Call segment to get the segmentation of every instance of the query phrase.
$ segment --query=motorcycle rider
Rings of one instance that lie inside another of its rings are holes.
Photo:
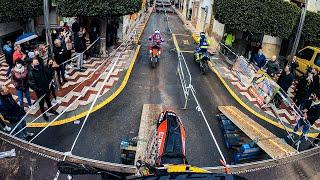
[[[153,48],[158,48],[159,52],[158,50],[158,56],[160,56],[161,52],[161,43],[164,42],[163,36],[161,34],[159,30],[157,30],[154,32],[155,33],[149,36],[149,41],[152,41],[152,45],[149,50],[150,54],[150,57],[152,57],[152,52]]]
[[[202,55],[207,52],[208,47],[210,44],[210,43],[206,36],[204,32],[201,32],[200,35],[200,39],[199,46],[200,47],[196,48],[195,56],[196,58],[196,62],[198,62],[199,63],[202,57],[199,57]]]

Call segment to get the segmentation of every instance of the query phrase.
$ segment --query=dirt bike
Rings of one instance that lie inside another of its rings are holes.
[[[151,57],[150,59],[151,63],[151,67],[154,68],[155,68],[157,64],[159,61],[160,49],[159,45],[155,44],[157,45],[153,45],[151,48]]]
[[[210,58],[207,52],[204,52],[200,53],[196,51],[195,50],[194,57],[194,61],[197,63],[199,63],[200,71],[203,73],[201,74],[205,74],[207,71],[209,67],[208,64],[208,60],[209,62]],[[199,56],[200,60],[197,60],[197,56],[196,53],[199,53]]]

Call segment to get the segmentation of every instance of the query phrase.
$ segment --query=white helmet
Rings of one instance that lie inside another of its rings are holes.
[[[160,34],[160,32],[161,31],[157,30],[156,29],[155,34]]]

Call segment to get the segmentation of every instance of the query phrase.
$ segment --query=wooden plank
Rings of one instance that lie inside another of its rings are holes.
[[[218,106],[219,110],[226,116],[249,137],[254,140],[258,140],[257,145],[263,149],[268,155],[274,159],[285,157],[289,155],[296,154],[297,152],[294,148],[290,146],[272,133],[246,115],[235,107],[233,106]]]
[[[156,131],[156,125],[157,119],[160,114],[162,111],[162,106],[157,104],[144,104],[143,106],[140,124],[138,138],[137,148],[135,158],[135,162],[139,159],[148,160],[146,156],[147,156],[147,152],[148,144],[152,135],[153,134],[151,133]]]

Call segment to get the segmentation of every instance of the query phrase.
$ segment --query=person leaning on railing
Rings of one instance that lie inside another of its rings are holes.
[[[45,112],[44,106],[44,102],[46,102],[48,109],[52,106],[50,98],[50,90],[49,86],[51,81],[48,77],[48,71],[47,66],[41,65],[38,60],[37,58],[34,58],[29,68],[29,76],[30,88],[34,90],[36,94],[38,99],[40,99],[39,103],[40,109],[43,114],[43,116],[44,120],[48,121],[49,120],[47,116],[44,112]],[[51,109],[47,112],[57,115],[59,114],[55,111],[56,110]]]

